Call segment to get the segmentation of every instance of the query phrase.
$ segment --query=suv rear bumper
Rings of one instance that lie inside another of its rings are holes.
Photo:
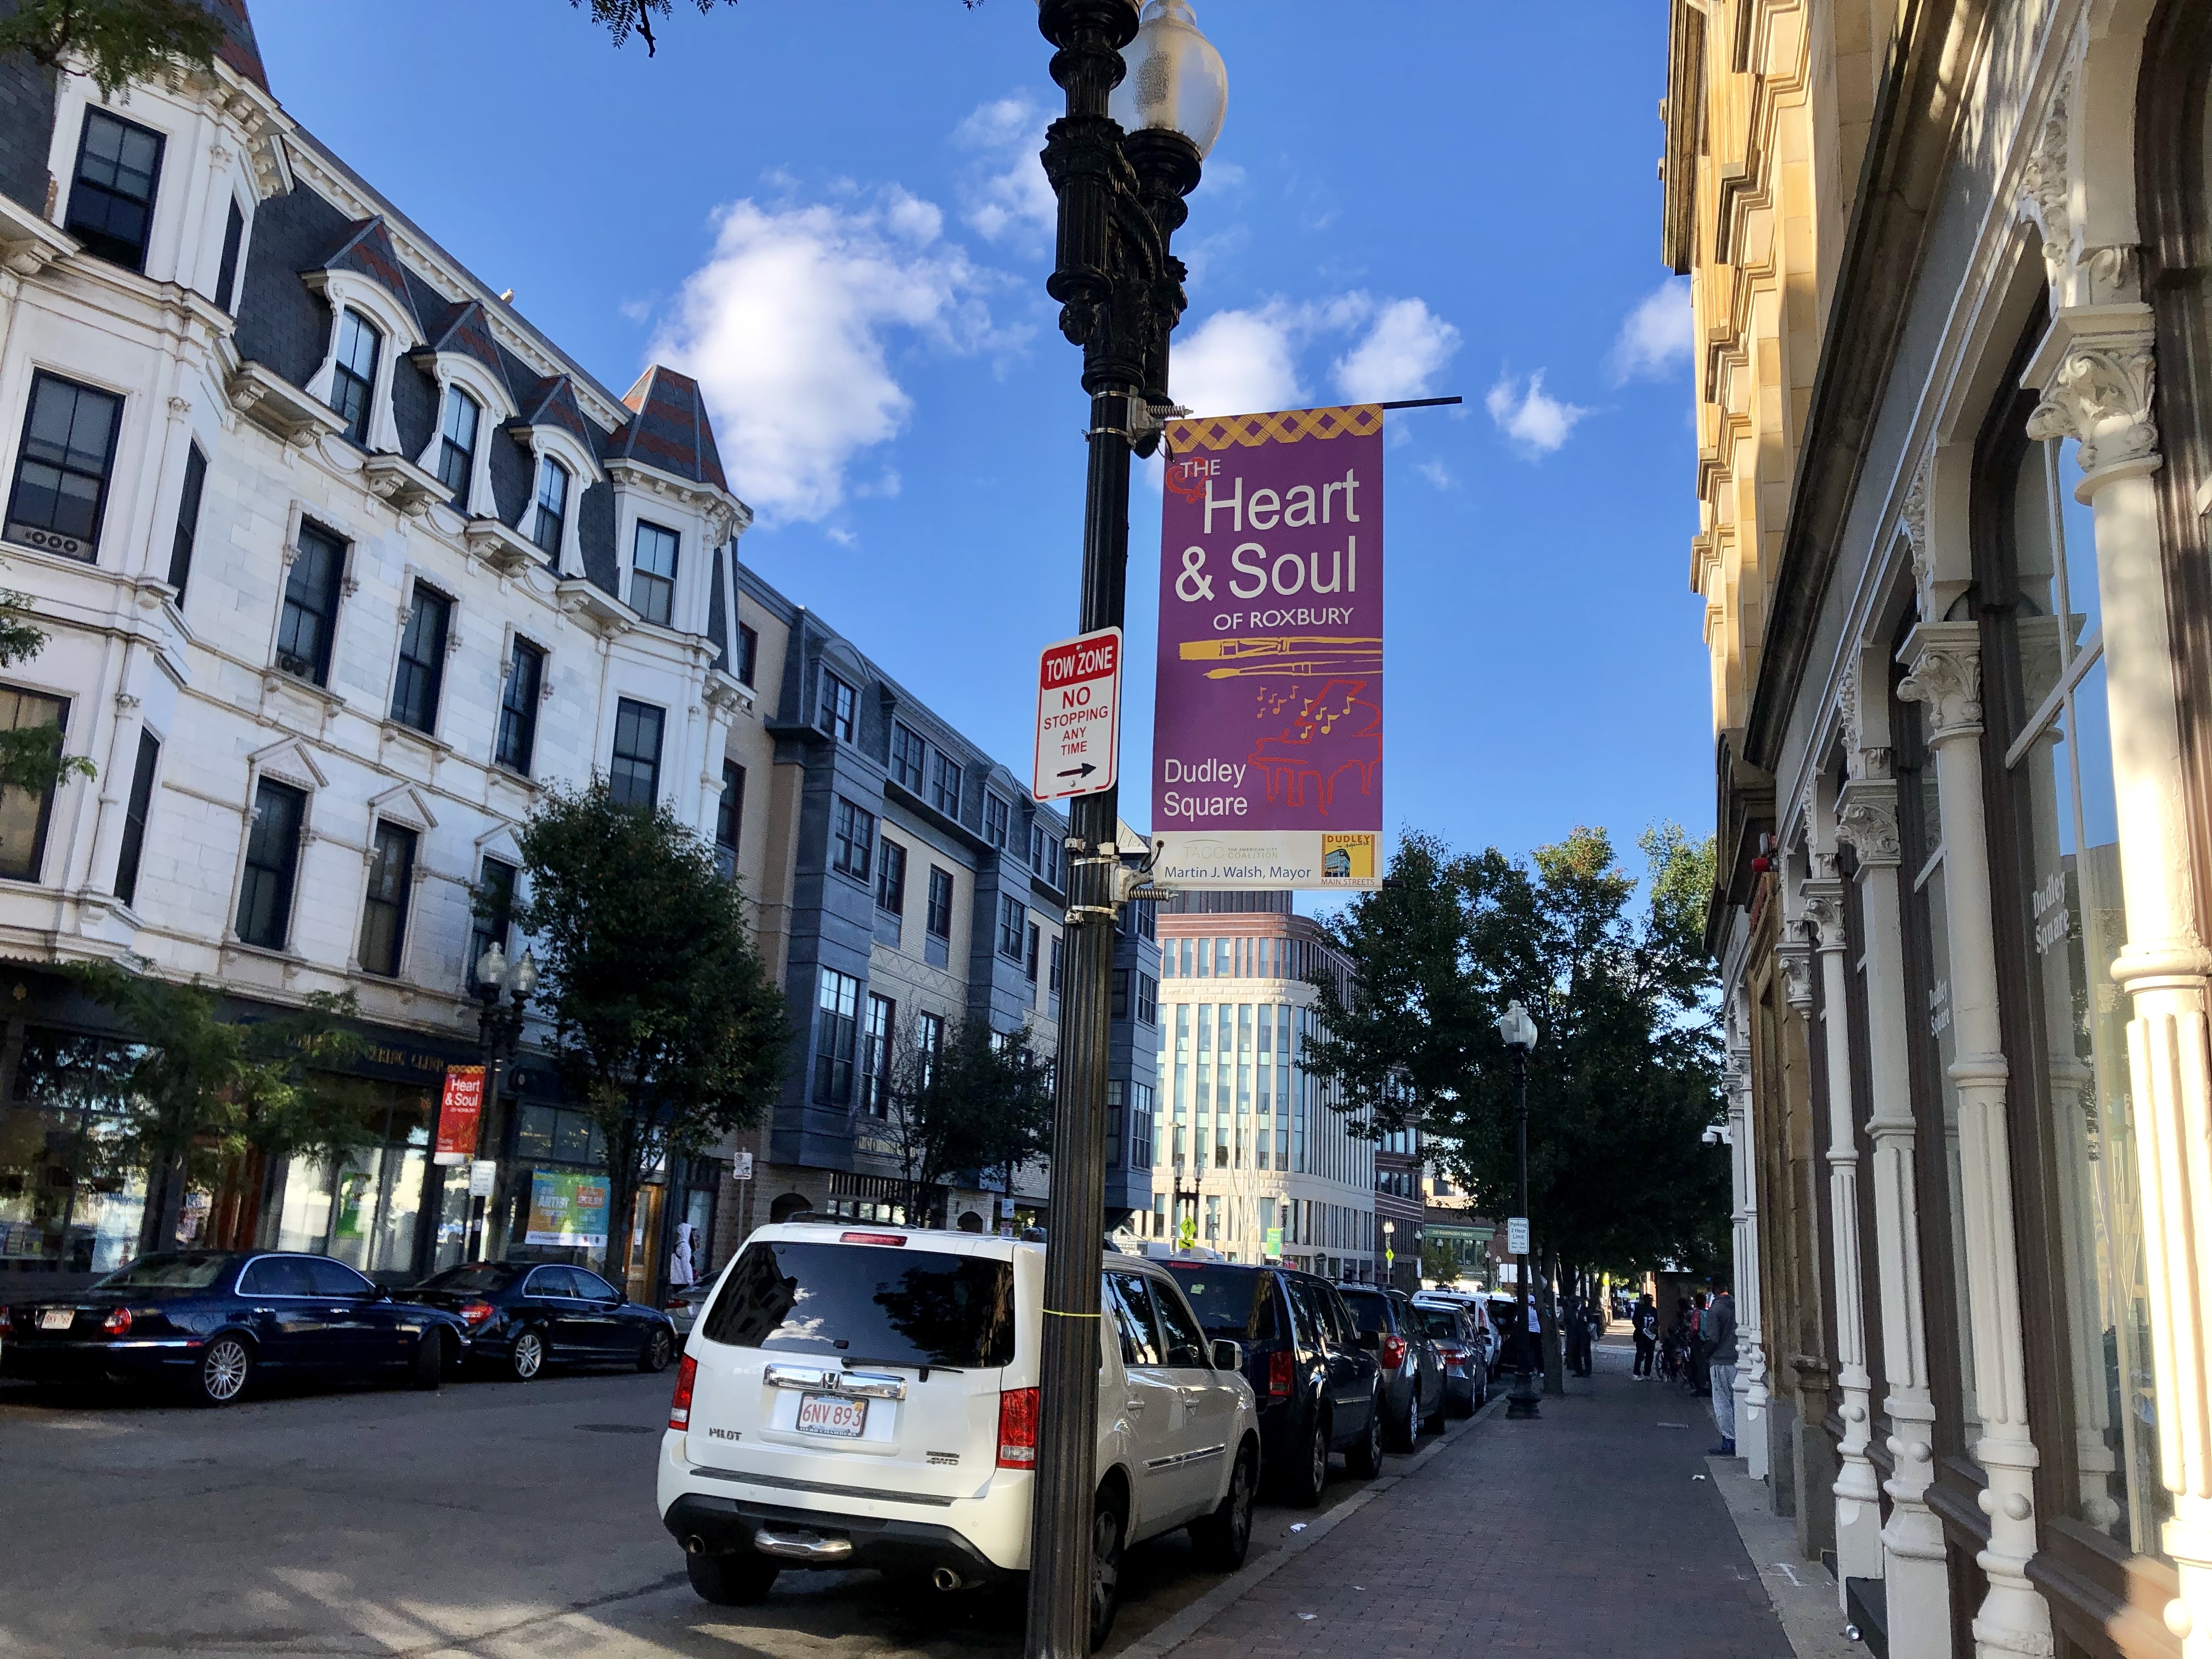
[[[690,1493],[678,1497],[662,1516],[665,1527],[688,1550],[720,1555],[752,1550],[755,1534],[764,1527],[849,1540],[851,1555],[821,1564],[826,1568],[925,1573],[948,1567],[975,1585],[1017,1577],[991,1563],[979,1548],[951,1527],[887,1517],[776,1506],[713,1494]],[[805,1570],[807,1564],[786,1560],[781,1565]]]

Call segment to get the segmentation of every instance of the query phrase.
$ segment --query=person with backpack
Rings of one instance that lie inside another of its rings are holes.
[[[1656,1305],[1648,1292],[1639,1297],[1630,1316],[1635,1347],[1632,1376],[1635,1380],[1651,1380],[1659,1332]]]

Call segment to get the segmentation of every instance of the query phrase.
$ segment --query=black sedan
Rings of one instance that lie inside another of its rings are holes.
[[[404,1373],[419,1388],[435,1389],[460,1363],[469,1341],[464,1322],[451,1312],[401,1300],[341,1262],[321,1255],[267,1252],[180,1251],[149,1255],[100,1279],[88,1289],[0,1308],[0,1375],[45,1383],[175,1380],[206,1405],[228,1405],[240,1397],[258,1372],[362,1381]]]
[[[469,1358],[523,1382],[536,1377],[548,1363],[635,1364],[641,1371],[659,1372],[670,1364],[678,1343],[675,1328],[666,1313],[631,1300],[599,1275],[583,1267],[550,1263],[477,1262],[450,1267],[407,1291],[410,1297],[455,1314],[471,1334]]]

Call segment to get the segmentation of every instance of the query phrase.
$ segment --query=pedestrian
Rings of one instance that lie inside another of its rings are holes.
[[[1659,1330],[1656,1305],[1647,1291],[1638,1298],[1631,1316],[1636,1352],[1632,1376],[1637,1380],[1651,1380]]]
[[[1736,1368],[1736,1321],[1733,1299],[1723,1279],[1713,1279],[1714,1292],[1706,1311],[1711,1330],[1708,1359],[1713,1415],[1722,1439],[1711,1455],[1736,1456],[1733,1389]]]
[[[1583,1357],[1588,1340],[1588,1322],[1586,1311],[1579,1298],[1569,1297],[1565,1304],[1562,1320],[1565,1346],[1565,1363],[1570,1374],[1579,1377],[1586,1375]]]
[[[1577,1337],[1577,1374],[1583,1377],[1591,1376],[1593,1370],[1593,1345],[1599,1328],[1599,1314],[1595,1305],[1586,1298],[1578,1303],[1579,1319]]]
[[[1693,1395],[1702,1397],[1710,1395],[1710,1358],[1711,1334],[1709,1326],[1711,1297],[1705,1292],[1698,1292],[1690,1324],[1692,1346],[1689,1360],[1688,1374]]]

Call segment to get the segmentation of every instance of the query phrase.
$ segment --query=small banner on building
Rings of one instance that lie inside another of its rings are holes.
[[[1370,404],[1170,422],[1164,485],[1154,757],[1154,877],[1172,889],[1374,889],[1381,884],[1382,710],[1382,410]]]
[[[455,1167],[471,1162],[477,1149],[486,1078],[485,1067],[481,1065],[448,1066],[445,1074],[439,1113],[434,1162],[439,1166]]]
[[[605,1177],[583,1172],[538,1169],[533,1170],[526,1243],[603,1249],[607,1243],[609,1190]]]

